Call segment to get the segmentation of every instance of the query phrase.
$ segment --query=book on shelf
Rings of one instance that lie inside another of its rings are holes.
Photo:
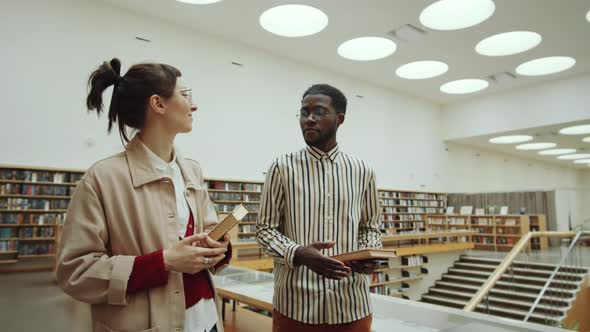
[[[361,249],[363,250],[354,251],[332,256],[330,257],[337,260],[344,262],[357,261],[364,260],[383,260],[391,258],[397,257],[395,250],[389,249]]]
[[[471,215],[473,211],[473,206],[461,206],[459,214],[464,215]]]
[[[499,214],[502,215],[508,215],[508,206],[502,206],[500,209],[500,210]]]
[[[483,208],[476,208],[475,210],[475,214],[478,215],[484,215],[485,213],[485,209]]]

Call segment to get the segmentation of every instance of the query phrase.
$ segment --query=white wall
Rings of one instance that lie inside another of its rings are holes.
[[[86,168],[96,160],[123,149],[116,132],[106,137],[107,118],[96,119],[96,114],[87,115],[84,108],[85,86],[88,75],[103,61],[115,56],[122,60],[124,70],[134,63],[147,60],[170,63],[181,69],[184,78],[193,89],[193,96],[199,107],[193,133],[177,137],[177,144],[184,153],[202,162],[207,177],[261,179],[272,158],[280,154],[296,150],[304,146],[295,116],[303,91],[313,83],[330,83],[342,89],[349,97],[349,114],[339,133],[339,140],[343,150],[367,160],[376,166],[379,186],[437,190],[442,190],[440,180],[432,170],[441,167],[439,122],[440,113],[436,105],[334,74],[288,61],[262,52],[210,37],[148,17],[141,17],[101,2],[72,0],[54,1],[25,1],[2,2],[3,19],[0,23],[0,39],[11,42],[2,49],[3,78],[0,82],[0,89],[6,96],[1,112],[0,135],[11,143],[2,145],[0,163]],[[134,40],[137,35],[150,38],[152,42],[147,44]],[[83,142],[89,138],[97,142],[93,148],[87,148]],[[231,60],[246,64],[242,68],[231,65]],[[363,99],[356,98],[354,94],[363,94]]]
[[[101,2],[65,0],[24,0],[1,3],[0,10],[5,14],[0,23],[0,38],[11,41],[0,55],[4,64],[0,88],[6,95],[1,111],[0,134],[4,143],[0,149],[0,163],[85,168],[97,160],[123,149],[116,132],[106,137],[107,119],[86,114],[84,105],[85,85],[89,73],[103,61],[115,56],[120,57],[125,68],[139,61],[161,61],[176,65],[181,69],[199,107],[193,133],[177,137],[177,144],[184,153],[202,162],[206,177],[263,179],[262,174],[274,156],[298,149],[304,145],[295,116],[302,92],[312,83],[327,82],[341,88],[349,96],[349,114],[339,133],[339,140],[343,150],[367,160],[376,166],[379,187],[450,191],[490,191],[574,187],[576,182],[575,171],[548,166],[510,157],[507,163],[502,155],[452,145],[447,153],[442,138],[448,136],[442,123],[453,124],[452,128],[479,131],[507,130],[510,124],[521,125],[526,121],[548,122],[562,120],[550,106],[540,107],[532,117],[532,104],[541,92],[546,100],[538,106],[571,103],[566,116],[570,121],[585,116],[588,111],[580,108],[589,96],[583,91],[590,83],[590,76],[521,91],[481,98],[446,107],[442,113],[437,105],[315,68],[299,64],[256,50],[194,32],[156,19],[140,16]],[[151,38],[152,42],[147,44],[134,40],[137,35]],[[509,118],[521,106],[526,116]],[[95,141],[95,147],[87,148],[84,141],[89,138]],[[245,67],[232,66],[231,61],[244,63]],[[104,102],[108,107],[108,91]]]
[[[479,97],[443,106],[444,116],[443,125],[445,139],[468,137],[521,129],[589,119],[590,115],[590,93],[590,74],[579,77],[547,83],[522,89],[517,89],[486,96]]]

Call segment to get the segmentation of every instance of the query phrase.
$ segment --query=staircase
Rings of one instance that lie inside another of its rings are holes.
[[[522,262],[516,261],[503,276],[490,292],[488,297],[477,307],[476,311],[512,319],[523,320],[554,269],[555,265],[538,263]],[[500,263],[499,259],[470,256],[461,256],[435,284],[426,294],[422,295],[421,301],[429,303],[462,309],[471,299]],[[528,321],[555,326],[563,320],[581,288],[585,278],[589,272],[587,268],[563,266],[547,290]]]

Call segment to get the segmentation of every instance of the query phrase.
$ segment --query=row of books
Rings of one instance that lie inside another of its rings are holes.
[[[416,193],[399,192],[393,191],[379,191],[379,198],[394,198],[417,199],[423,199],[442,200],[446,199],[446,194],[438,194]]]
[[[16,210],[37,209],[42,210],[63,209],[67,209],[70,200],[64,199],[53,199],[49,200],[45,199],[37,199],[15,198],[0,198],[0,209]]]
[[[45,171],[19,170],[5,169],[0,169],[0,180],[12,180],[21,181],[42,182],[65,183],[74,182],[78,182],[84,174],[82,173],[59,172]]]
[[[0,224],[30,224],[43,225],[58,224],[62,224],[65,219],[66,213],[36,213],[32,214],[24,213],[0,213]]]
[[[233,191],[247,191],[262,192],[262,184],[255,184],[235,182],[212,181],[208,181],[208,189],[224,190]]]
[[[74,187],[64,186],[42,185],[22,184],[7,183],[3,184],[0,184],[0,195],[41,195],[64,196],[71,196],[76,188]]]
[[[18,241],[4,241],[0,240],[0,254],[1,252],[12,251],[17,251],[19,246],[19,245]]]
[[[256,232],[256,225],[240,225],[240,231],[246,233],[251,233]]]
[[[382,213],[385,214],[406,213],[432,213],[430,214],[442,213],[442,209],[437,208],[433,208],[411,207],[382,207]]]
[[[239,193],[213,192],[209,194],[212,201],[222,201],[227,200],[232,201],[255,202],[259,202],[261,198],[261,194],[245,194]]]
[[[34,255],[55,254],[55,245],[52,243],[20,243],[18,249],[19,255]]]
[[[256,222],[257,220],[257,215],[255,214],[247,214],[242,220],[242,221],[247,222]]]
[[[17,235],[17,229],[15,228],[0,228],[0,239],[13,238],[19,237]]]
[[[55,228],[53,227],[21,227],[18,232],[20,238],[51,238],[55,237]]]
[[[424,262],[424,257],[419,255],[413,255],[411,256],[403,256],[402,259],[402,265],[413,266],[422,265]]]
[[[450,218],[446,219],[438,217],[431,217],[427,218],[428,225],[466,225],[468,224],[466,219],[464,218]]]

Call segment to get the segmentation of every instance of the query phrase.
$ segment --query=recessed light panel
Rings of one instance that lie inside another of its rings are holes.
[[[328,17],[325,13],[318,9],[313,7],[304,5],[289,4],[271,8],[262,13],[259,19],[261,26],[266,30],[274,34],[285,37],[302,37],[315,34],[323,30],[328,24]]]
[[[552,148],[556,146],[556,143],[544,142],[541,142],[537,143],[529,143],[516,146],[516,149],[521,150],[540,150]]]
[[[523,135],[511,135],[507,136],[502,136],[493,138],[489,140],[490,143],[497,144],[509,144],[525,142],[532,140],[533,140],[533,136]]]
[[[590,159],[577,159],[579,160],[574,160],[574,163],[579,164],[590,164]]]
[[[489,82],[485,80],[477,79],[463,79],[459,80],[453,81],[443,84],[440,88],[441,91],[448,94],[465,94],[477,92],[485,89],[489,86]]]
[[[567,135],[577,135],[590,134],[590,124],[586,124],[588,125],[581,125],[564,128],[560,130],[559,131],[560,134]]]
[[[426,79],[435,77],[443,74],[448,71],[448,65],[442,62],[438,61],[417,61],[400,66],[396,71],[397,76],[407,79]]]
[[[567,155],[562,155],[558,157],[557,158],[561,160],[570,160],[581,159],[590,158],[590,154],[565,154]]]
[[[210,4],[222,1],[223,0],[176,0],[176,1],[189,4],[203,5]]]
[[[539,152],[540,155],[560,155],[565,154],[574,153],[578,150],[574,149],[566,148],[568,149],[558,149],[544,150]]]
[[[587,137],[581,140],[584,142],[590,143],[590,137]]]
[[[456,30],[470,27],[480,23],[492,16],[495,10],[495,5],[493,1],[489,0],[440,0],[430,5],[423,10],[419,17],[421,23],[427,27],[436,30]]]
[[[514,31],[494,35],[484,39],[477,44],[475,48],[476,52],[485,56],[504,56],[516,54],[524,52],[533,48],[540,44],[542,37],[538,33],[526,31]]]
[[[575,59],[570,57],[564,56],[553,56],[533,60],[526,62],[520,65],[516,68],[516,72],[521,75],[528,76],[539,76],[552,74],[560,72],[567,70],[571,68],[575,65],[576,61]]]
[[[381,59],[391,55],[396,51],[397,45],[389,39],[378,37],[361,37],[346,41],[339,46],[337,50],[338,54],[344,58],[357,61],[369,61]]]

